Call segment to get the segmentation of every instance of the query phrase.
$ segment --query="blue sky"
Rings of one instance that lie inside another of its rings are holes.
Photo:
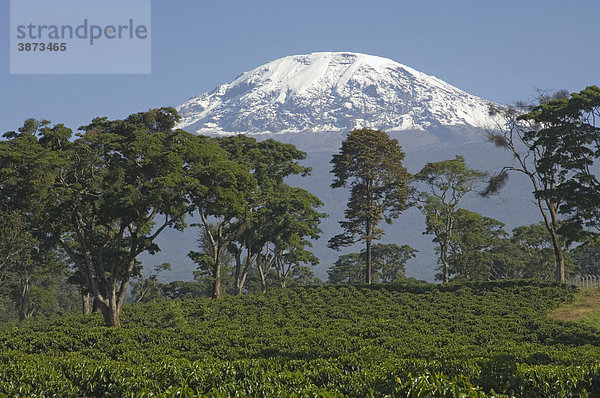
[[[566,89],[572,92],[600,82],[600,2],[596,0],[547,1],[460,1],[407,0],[373,1],[261,1],[152,0],[152,73],[148,75],[9,75],[9,0],[1,0],[0,7],[2,40],[0,40],[0,132],[17,129],[27,117],[43,118],[75,128],[98,116],[121,118],[131,113],[162,106],[175,106],[194,96],[232,79],[241,73],[282,56],[320,51],[354,51],[386,57],[442,79],[461,89],[489,100],[504,103],[531,98],[535,89]]]

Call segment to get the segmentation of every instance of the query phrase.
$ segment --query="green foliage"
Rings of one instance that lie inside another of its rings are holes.
[[[416,250],[407,245],[399,246],[395,244],[375,244],[372,248],[373,273],[372,278],[374,282],[380,282],[389,283],[401,280],[405,278],[405,265],[407,261],[415,256]],[[347,283],[359,283],[365,280],[366,258],[366,250],[363,249],[360,253],[352,253],[340,256],[338,259],[328,271],[328,282],[332,284]]]
[[[160,289],[165,298],[172,299],[185,299],[203,297],[211,297],[211,286],[207,286],[206,284],[197,282],[174,281],[169,283],[162,285]]]
[[[158,280],[158,275],[162,272],[171,270],[171,263],[163,263],[155,266],[153,272],[147,276],[140,275],[136,280],[131,282],[131,295],[130,300],[132,303],[145,302],[164,298],[165,296],[162,290],[163,285]]]
[[[574,249],[571,252],[576,270],[581,275],[600,275],[600,241],[596,239],[585,242]]]
[[[367,254],[365,275],[367,283],[371,283],[371,241],[381,239],[383,232],[377,225],[383,220],[390,224],[406,208],[408,171],[402,166],[404,155],[396,139],[392,139],[384,132],[379,130],[362,129],[351,131],[343,142],[339,153],[333,155],[331,162],[333,166],[331,171],[334,175],[334,180],[330,187],[335,188],[350,186],[350,195],[345,213],[346,221],[339,221],[344,232],[331,238],[327,246],[336,249],[361,241],[365,241]]]
[[[49,242],[60,245],[77,268],[86,288],[94,297],[108,325],[119,326],[119,315],[130,278],[138,273],[137,255],[144,252],[155,253],[159,248],[154,240],[166,227],[185,228],[184,217],[202,203],[208,206],[216,195],[226,195],[229,187],[243,171],[236,162],[228,160],[224,151],[213,141],[173,128],[179,117],[173,108],[161,108],[131,115],[125,119],[110,121],[105,118],[95,118],[73,138],[71,130],[60,124],[51,127],[49,122],[26,121],[19,133],[9,132],[0,144],[0,188],[4,205],[27,216],[31,229],[42,231]]]
[[[26,216],[15,211],[0,212],[0,294],[3,298],[4,314],[7,320],[16,318],[23,319],[39,315],[46,316],[64,310],[72,309],[73,299],[77,294],[66,285],[66,279],[69,274],[69,264],[61,253],[54,248],[39,230],[32,230],[28,224]]]
[[[321,285],[322,281],[314,275],[312,269],[306,266],[299,265],[294,267],[293,267],[289,276],[289,281],[287,284],[288,287],[293,287],[308,286]]]
[[[194,198],[194,202],[199,211],[202,223],[195,225],[203,228],[199,240],[201,252],[190,251],[189,256],[198,265],[200,271],[205,273],[212,283],[212,298],[220,298],[222,293],[221,282],[223,259],[227,247],[233,241],[239,237],[244,226],[244,220],[253,194],[256,190],[256,181],[244,164],[231,160],[225,167],[213,170],[207,184],[209,188],[207,193]],[[209,221],[210,217],[214,222]]]
[[[358,253],[351,253],[349,254],[341,255],[338,259],[328,270],[328,281],[330,284],[351,283],[359,283],[365,281],[365,272],[366,266],[363,257]],[[376,280],[375,276],[373,279]]]
[[[506,234],[502,228],[504,224],[494,219],[463,209],[457,209],[454,218],[454,234],[449,243],[448,257],[449,273],[457,280],[485,280],[489,278],[494,259],[493,250],[499,239]],[[437,279],[442,279],[444,275],[437,275]]]
[[[543,223],[515,227],[512,232],[511,241],[517,244],[512,256],[514,257],[513,266],[521,267],[520,275],[514,277],[536,278],[550,280],[554,278],[555,272],[555,263],[553,245],[551,236],[547,229]],[[567,246],[563,246],[565,271],[570,274],[573,270],[573,263]]]
[[[600,216],[597,204],[600,199],[600,185],[592,168],[600,155],[599,127],[600,105],[600,87],[590,86],[578,93],[569,94],[564,90],[551,95],[541,94],[536,105],[520,104],[500,110],[491,107],[490,116],[500,116],[497,129],[488,132],[490,140],[498,146],[508,150],[513,156],[513,162],[503,167],[489,182],[485,195],[499,191],[505,183],[510,172],[522,173],[531,181],[535,200],[551,238],[555,261],[555,279],[565,282],[565,267],[564,246],[580,241],[598,232]],[[566,216],[559,221],[559,212]]]
[[[9,396],[115,396],[132,397],[211,396],[381,397],[392,396],[425,397],[498,397],[503,396],[558,397],[598,396],[600,381],[600,335],[597,329],[578,324],[554,321],[547,317],[548,311],[573,297],[573,289],[563,285],[519,280],[481,283],[451,283],[443,285],[403,283],[398,284],[281,289],[219,300],[199,299],[153,302],[124,307],[122,329],[105,329],[100,316],[82,316],[70,315],[33,323],[27,321],[18,327],[5,329],[0,337],[0,393]]]

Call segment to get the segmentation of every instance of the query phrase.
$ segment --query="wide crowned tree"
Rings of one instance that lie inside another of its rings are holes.
[[[561,233],[572,239],[590,238],[600,234],[600,183],[598,177],[598,160],[600,156],[600,86],[590,86],[580,92],[545,101],[530,109],[529,113],[520,116],[521,120],[535,124],[536,128],[526,132],[534,150],[543,151],[544,155],[538,161],[536,168],[547,175],[557,175],[561,177],[560,183],[544,187],[535,192],[536,196],[545,201],[553,201],[560,204],[559,211],[566,219],[559,228]],[[564,280],[564,268],[561,272]]]
[[[377,227],[381,220],[391,223],[407,206],[407,181],[409,174],[402,164],[404,154],[396,139],[392,139],[382,130],[358,129],[350,132],[343,142],[339,153],[332,156],[334,180],[330,187],[335,188],[350,186],[350,195],[345,212],[345,220],[339,222],[344,232],[331,238],[328,243],[329,247],[337,250],[341,247],[351,245],[359,241],[364,241],[366,246],[366,264],[365,281],[370,284],[372,280],[372,255],[371,250],[372,242],[381,238],[383,230]]]
[[[565,262],[564,249],[570,242],[580,240],[591,231],[600,231],[600,213],[597,205],[600,198],[600,184],[597,179],[594,164],[600,156],[600,88],[591,85],[579,93],[574,93],[569,96],[568,92],[560,91],[550,96],[541,94],[538,104],[498,109],[491,107],[490,114],[497,117],[498,127],[488,133],[491,141],[512,153],[514,160],[491,179],[485,194],[497,192],[504,186],[510,172],[514,171],[526,175],[531,182],[536,203],[551,238],[555,259],[555,279],[565,282]],[[561,223],[561,213],[565,215]]]
[[[72,130],[60,124],[51,127],[49,123],[30,120],[18,131],[5,134],[6,141],[0,142],[0,192],[3,206],[23,213],[32,227],[45,232],[45,236],[64,250],[80,273],[104,318],[106,326],[120,326],[119,316],[130,278],[139,272],[138,255],[144,252],[154,253],[159,250],[156,239],[167,226],[183,230],[185,215],[194,211],[201,202],[209,201],[213,192],[215,175],[223,175],[229,169],[232,174],[241,173],[240,180],[245,178],[244,170],[239,171],[221,148],[212,140],[172,129],[179,116],[173,108],[161,108],[131,115],[123,120],[94,119],[91,124],[79,128],[82,132],[72,138]]]

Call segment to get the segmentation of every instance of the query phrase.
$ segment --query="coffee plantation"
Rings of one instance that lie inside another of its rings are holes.
[[[105,328],[100,313],[89,316],[69,314],[6,326],[0,338],[0,393],[4,396],[51,397],[411,397],[600,397],[600,330],[592,325],[552,320],[548,315],[551,310],[573,300],[576,288],[557,283],[524,281],[436,284],[399,283],[395,284],[313,287],[273,290],[265,294],[251,294],[214,300],[208,299],[166,300],[124,307],[122,328]]]

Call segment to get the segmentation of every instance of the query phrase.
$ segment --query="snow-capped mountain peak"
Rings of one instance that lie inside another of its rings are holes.
[[[492,124],[487,112],[489,102],[460,90],[438,79],[386,58],[349,52],[321,52],[304,55],[294,55],[275,60],[244,73],[231,82],[219,86],[210,92],[194,97],[177,108],[182,118],[177,127],[193,132],[219,134],[252,133],[274,133],[312,131],[316,132],[343,131],[364,127],[390,131],[405,130],[424,130],[444,126],[488,127]]]

